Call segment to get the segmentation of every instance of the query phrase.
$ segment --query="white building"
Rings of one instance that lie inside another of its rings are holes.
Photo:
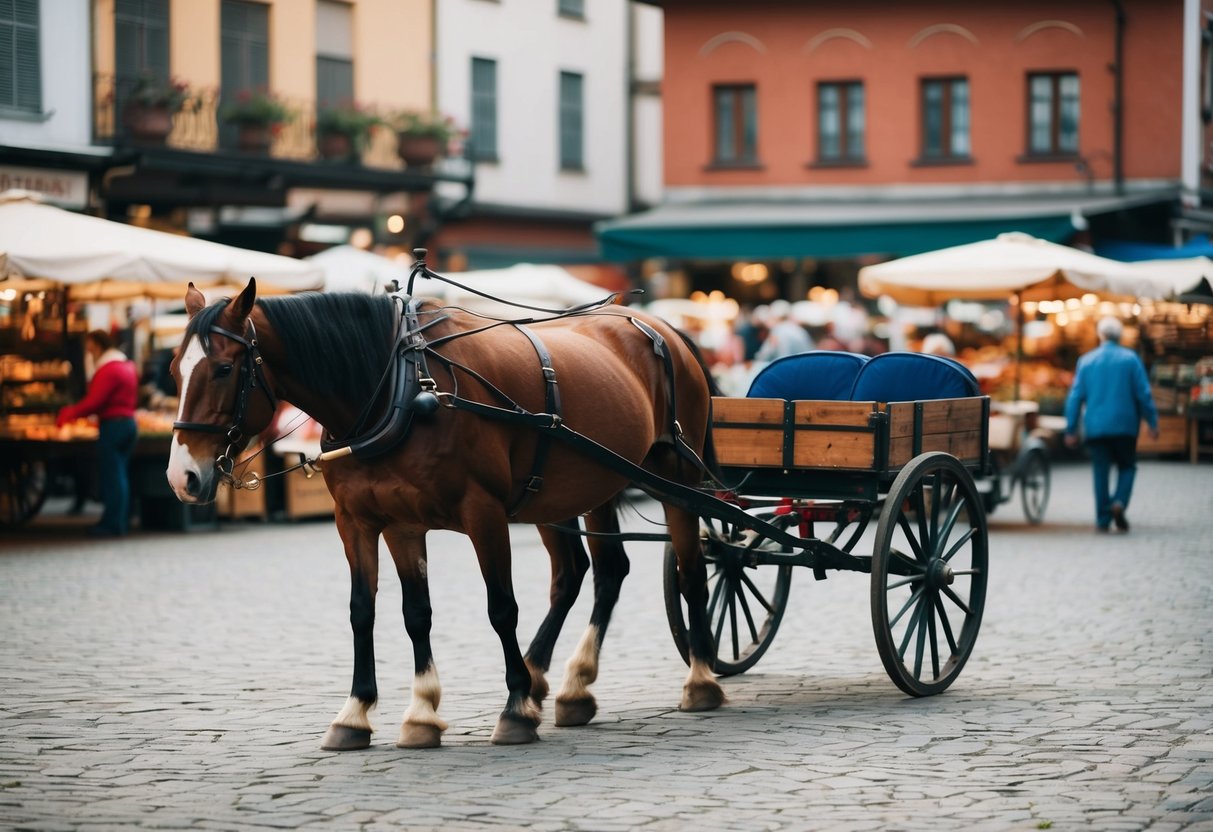
[[[625,0],[440,0],[436,4],[436,106],[469,130],[470,153],[475,161],[475,192],[458,217],[446,220],[434,243],[449,257],[450,267],[489,267],[521,262],[587,263],[597,260],[597,246],[591,227],[595,221],[628,213],[638,204],[654,202],[660,191],[660,101],[654,94],[661,67],[660,10]],[[633,108],[633,80],[649,81],[638,88],[637,106]]]

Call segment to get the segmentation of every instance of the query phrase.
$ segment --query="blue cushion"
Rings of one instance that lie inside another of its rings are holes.
[[[905,352],[892,352],[877,356],[868,361],[856,377],[849,398],[856,401],[894,402],[968,397],[981,395],[979,384],[971,372],[956,360],[942,356]]]
[[[822,400],[839,401],[848,399],[856,376],[869,359],[864,355],[842,351],[816,350],[777,359],[760,371],[754,379],[747,394],[751,398],[772,398],[792,400]]]

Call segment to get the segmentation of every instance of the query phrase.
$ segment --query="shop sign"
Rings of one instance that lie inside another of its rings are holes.
[[[88,194],[88,176],[85,172],[0,165],[0,193],[12,189],[19,189],[35,193],[51,204],[73,209],[82,209],[86,207]]]

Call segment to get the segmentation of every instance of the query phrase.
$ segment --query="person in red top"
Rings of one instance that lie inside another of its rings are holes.
[[[58,427],[82,417],[97,415],[99,422],[99,436],[97,450],[100,491],[104,507],[101,520],[89,530],[95,536],[121,536],[127,532],[130,512],[130,491],[128,466],[136,441],[135,413],[138,391],[138,378],[134,363],[115,347],[111,335],[101,330],[93,330],[86,337],[85,349],[94,357],[95,370],[86,395],[79,403],[61,408],[56,421]]]

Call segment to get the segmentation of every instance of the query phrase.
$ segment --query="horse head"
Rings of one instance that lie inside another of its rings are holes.
[[[251,277],[245,289],[234,299],[223,299],[207,308],[204,296],[190,282],[184,302],[190,319],[181,348],[169,367],[178,387],[179,405],[167,471],[168,480],[177,497],[185,503],[207,503],[214,499],[219,481],[231,478],[235,456],[244,449],[250,439],[268,427],[273,418],[277,402],[259,352],[256,329],[251,318],[256,300],[256,283]]]

